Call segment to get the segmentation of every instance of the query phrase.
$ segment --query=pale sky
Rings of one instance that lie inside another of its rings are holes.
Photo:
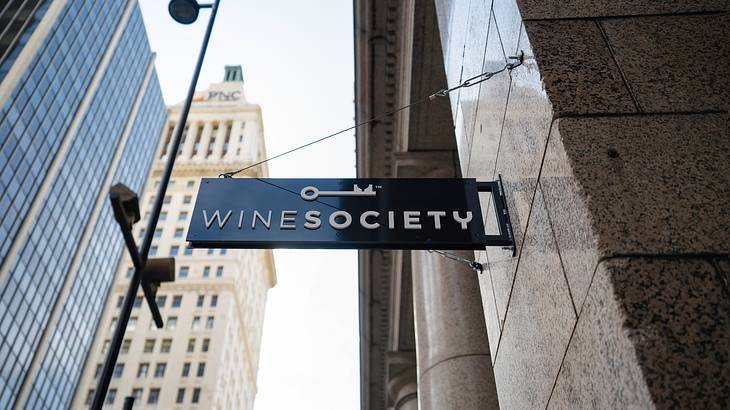
[[[246,99],[262,106],[267,153],[271,156],[325,135],[352,125],[354,112],[352,0],[307,1],[283,0],[250,1],[222,0],[197,89],[206,89],[209,83],[222,81],[224,65],[243,65]],[[278,250],[274,253],[279,284],[268,293],[255,410],[301,409],[359,409],[358,311],[356,251]],[[187,89],[210,10],[202,10],[198,21],[189,26],[178,25],[167,14],[167,0],[140,0],[152,48],[157,54],[156,65],[166,104],[182,102]],[[271,162],[269,166],[271,177],[287,178],[320,177],[355,177],[354,133],[351,132]]]

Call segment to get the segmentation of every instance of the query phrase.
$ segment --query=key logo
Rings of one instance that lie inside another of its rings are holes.
[[[320,191],[316,186],[307,186],[303,188],[300,193],[301,198],[307,201],[315,201],[318,197],[355,196],[376,196],[377,193],[374,190],[372,184],[368,185],[364,190],[358,187],[355,183],[352,191]]]

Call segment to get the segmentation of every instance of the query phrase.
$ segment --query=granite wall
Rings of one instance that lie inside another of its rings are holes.
[[[475,255],[489,267],[480,277],[481,293],[500,404],[504,409],[654,407],[729,408],[730,398],[730,139],[728,135],[728,20],[725,1],[537,0],[435,0],[449,87],[480,73],[503,68],[509,57],[524,52],[524,64],[478,85],[453,92],[449,95],[463,176],[491,180],[502,174],[517,243],[517,257],[508,250],[493,248]],[[488,215],[485,224],[496,229]]]

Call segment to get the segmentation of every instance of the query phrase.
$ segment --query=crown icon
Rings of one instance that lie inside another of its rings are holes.
[[[368,185],[364,190],[360,188],[359,188],[357,184],[354,184],[353,186],[353,190],[352,192],[362,193],[365,194],[369,194],[374,192],[372,184]]]

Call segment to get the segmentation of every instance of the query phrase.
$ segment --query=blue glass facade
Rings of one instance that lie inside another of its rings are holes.
[[[76,273],[69,297],[65,302],[61,315],[64,319],[53,332],[39,372],[33,381],[31,393],[25,407],[32,409],[68,407],[73,397],[74,384],[67,381],[77,381],[83,369],[85,357],[92,343],[96,325],[106,300],[106,293],[99,291],[110,287],[117,267],[115,263],[123,247],[118,227],[112,222],[113,216],[110,206],[104,206],[89,241],[89,247],[85,250],[80,267]],[[162,128],[165,118],[165,111],[156,75],[148,85],[142,105],[114,178],[114,182],[122,182],[137,192],[142,190],[156,147],[158,136],[149,134]]]
[[[7,257],[9,248],[40,186],[34,181],[45,176],[54,158],[99,65],[126,5],[126,1],[69,1],[60,14],[32,62],[25,72],[0,111],[0,210],[8,210],[0,216],[0,264]]]
[[[51,0],[41,0],[34,4],[24,2],[26,9],[21,8],[20,12],[27,12],[34,10],[28,17],[28,21],[24,28],[16,40],[11,44],[9,44],[10,50],[6,57],[0,61],[0,81],[2,81],[12,66],[20,52],[26,44],[47,11],[51,3]],[[10,32],[5,35],[13,36],[18,33]],[[14,13],[14,10],[5,9],[5,12]]]
[[[144,82],[152,57],[138,6],[134,4],[128,20],[120,20],[129,2],[116,0],[95,1],[69,0],[34,59],[0,111],[0,264],[5,264],[13,241],[20,241],[18,251],[8,262],[9,268],[0,280],[0,409],[12,408],[24,383],[29,383],[24,408],[68,408],[115,272],[122,245],[121,236],[105,201],[98,218],[91,219],[97,199],[109,190],[104,181],[109,172],[113,173],[112,183],[122,182],[138,191],[143,187],[165,119],[165,109],[156,75],[152,74],[146,86]],[[114,33],[120,24],[125,24],[119,40],[86,109],[79,109]],[[18,236],[21,222],[26,218],[33,201],[42,201],[26,235]],[[142,99],[125,147],[119,146],[139,94]],[[63,157],[59,157],[59,148],[69,132],[73,132]],[[52,179],[43,197],[36,198],[43,179]],[[123,150],[116,170],[109,169],[118,148]],[[48,328],[54,307],[61,310],[53,328]],[[71,277],[68,297],[60,299],[65,280]],[[73,258],[80,252],[79,268],[71,272]],[[47,174],[54,159],[58,163],[57,173]],[[86,229],[92,229],[87,243],[80,244]],[[68,131],[75,117],[80,122],[74,130]],[[39,370],[29,372],[35,359]]]

